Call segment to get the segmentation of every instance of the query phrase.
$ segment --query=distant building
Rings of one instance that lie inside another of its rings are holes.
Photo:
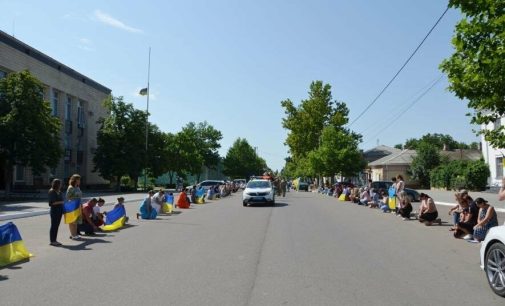
[[[380,159],[374,161],[368,164],[371,174],[371,178],[373,181],[382,180],[389,180],[394,177],[401,173],[405,181],[406,185],[416,186],[417,182],[413,181],[410,177],[409,172],[412,161],[418,154],[415,150],[399,150],[399,152],[395,152]],[[442,150],[439,152],[441,156],[446,156],[450,160],[473,160],[471,161],[479,160],[482,156],[481,151],[470,149],[460,149],[452,151]]]
[[[72,174],[77,173],[82,176],[82,185],[100,185],[108,182],[92,171],[94,167],[92,159],[97,146],[96,134],[100,126],[96,122],[100,118],[108,115],[101,102],[111,94],[111,90],[37,50],[0,30],[0,78],[5,77],[8,73],[28,70],[45,85],[44,94],[45,100],[49,101],[52,109],[53,116],[57,117],[62,121],[61,142],[65,152],[57,167],[40,176],[35,176],[30,170],[20,166],[15,167],[13,175],[14,188],[21,188],[25,186],[41,187],[49,185],[50,179],[55,177],[67,180]],[[0,189],[4,188],[5,181],[0,177]]]
[[[488,185],[492,188],[501,186],[501,181],[503,177],[504,173],[504,166],[505,148],[495,148],[490,145],[489,142],[484,139],[484,136],[481,137],[482,149],[482,154],[486,163],[489,165],[489,169],[491,174],[488,180]],[[493,123],[486,125],[482,125],[481,129],[487,129],[491,130],[499,127],[503,124],[505,119],[501,118]]]

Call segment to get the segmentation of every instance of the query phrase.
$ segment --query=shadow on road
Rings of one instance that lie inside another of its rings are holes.
[[[87,247],[89,246],[96,243],[112,243],[109,241],[97,238],[83,238],[82,243],[81,243],[77,245],[62,245],[61,248],[63,248],[74,251],[89,250],[91,250],[92,249]]]
[[[8,276],[0,275],[0,281],[4,281],[9,279]]]
[[[252,203],[248,204],[248,207],[264,208],[269,207],[277,208],[278,207],[285,207],[289,205],[286,203],[284,203],[276,202],[274,206],[270,205],[272,204],[260,203]]]
[[[15,270],[22,269],[22,267],[18,265],[20,265],[28,262],[31,260],[28,258],[26,259],[25,259],[0,267],[0,270],[5,269]],[[9,278],[6,276],[2,276],[0,275],[0,280],[4,280],[6,279],[1,279],[1,277],[4,277]]]

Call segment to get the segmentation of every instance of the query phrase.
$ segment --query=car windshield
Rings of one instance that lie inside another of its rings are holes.
[[[252,181],[248,183],[247,188],[270,188],[271,186],[270,182],[266,181]]]
[[[205,181],[201,183],[200,186],[212,186],[220,184],[220,182],[216,181]]]

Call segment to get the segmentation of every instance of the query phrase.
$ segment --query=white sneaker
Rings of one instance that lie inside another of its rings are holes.
[[[464,236],[463,239],[468,240],[472,240],[473,239],[473,235],[469,234],[468,234]]]

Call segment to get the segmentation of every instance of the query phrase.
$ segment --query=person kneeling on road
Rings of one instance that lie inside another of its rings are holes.
[[[94,218],[94,211],[93,209],[97,203],[97,199],[93,198],[86,203],[82,206],[82,215],[83,219],[81,224],[78,224],[78,232],[79,234],[82,230],[87,235],[91,236],[95,235],[95,231],[100,231],[100,227],[96,226],[93,220]]]
[[[424,193],[421,193],[420,196],[421,204],[419,208],[419,222],[424,223],[426,226],[430,226],[435,222],[441,225],[441,219],[438,218],[438,212],[435,204],[433,199],[428,195]]]
[[[407,194],[404,190],[403,190],[398,193],[399,203],[399,213],[403,219],[405,221],[410,219],[410,215],[412,211],[412,207],[410,199]]]

